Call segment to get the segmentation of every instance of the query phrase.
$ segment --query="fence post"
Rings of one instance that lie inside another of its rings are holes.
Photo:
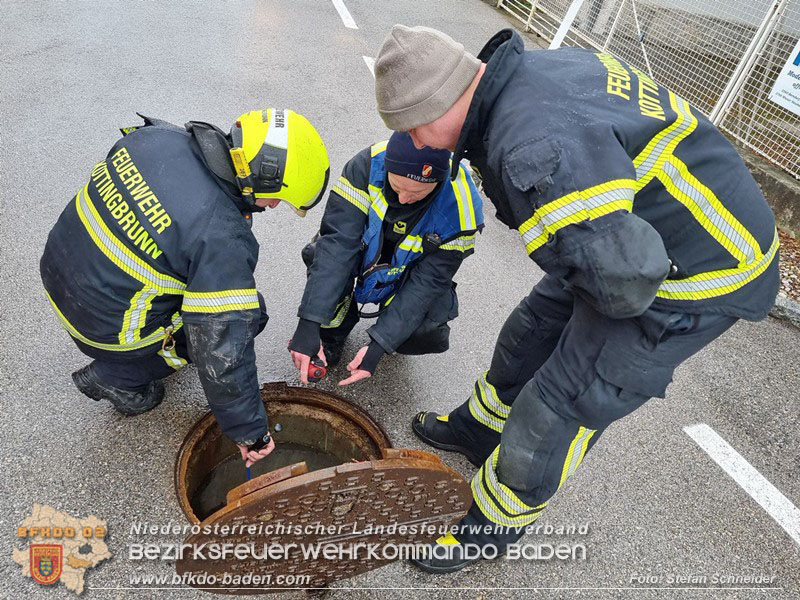
[[[582,6],[585,0],[573,0],[553,39],[548,49],[556,49],[560,47],[569,30],[574,22],[578,12]]]
[[[778,43],[774,44],[770,53],[770,57],[765,70],[756,99],[753,105],[746,132],[743,137],[743,141],[745,144],[749,144],[750,137],[753,131],[757,115],[764,99],[764,93],[767,87],[767,78],[771,71],[776,58],[776,52],[775,52]]]
[[[631,0],[633,15],[639,38],[639,42],[646,66],[648,72],[651,77],[655,77],[650,64],[645,45],[645,35],[642,31],[638,17],[636,6],[636,0]]]
[[[526,32],[533,30],[532,23],[534,13],[537,9],[540,0],[534,0],[531,5],[531,10],[530,8],[529,15],[525,27]]]
[[[776,0],[770,9],[759,27],[746,51],[714,108],[708,117],[715,125],[719,126],[736,99],[742,87],[746,81],[756,61],[777,25],[789,0]]]
[[[618,23],[627,0],[621,0],[620,5],[609,32],[605,42],[602,47],[602,51],[605,52],[610,44],[617,27]]]

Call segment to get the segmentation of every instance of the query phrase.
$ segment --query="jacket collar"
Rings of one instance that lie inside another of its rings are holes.
[[[451,179],[455,178],[458,172],[458,166],[466,151],[480,144],[489,114],[497,98],[520,63],[524,50],[524,43],[519,33],[510,29],[504,29],[493,36],[485,45],[478,55],[478,59],[488,64],[476,89],[458,140],[452,163]]]
[[[254,206],[245,201],[235,183],[235,175],[229,153],[231,146],[228,137],[218,127],[202,122],[193,121],[186,124],[186,130],[190,133],[195,144],[195,151],[204,165],[222,190],[234,204],[241,213],[261,212],[264,208]]]

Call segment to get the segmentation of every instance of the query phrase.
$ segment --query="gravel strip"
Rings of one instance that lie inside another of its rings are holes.
[[[781,285],[780,290],[781,294],[796,302],[800,302],[800,241],[791,237],[783,232],[779,232],[780,242],[780,263]]]

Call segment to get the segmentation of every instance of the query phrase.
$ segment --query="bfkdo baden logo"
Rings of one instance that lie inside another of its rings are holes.
[[[34,544],[29,546],[30,558],[30,570],[32,578],[39,583],[45,585],[49,585],[55,583],[61,575],[62,571],[63,545],[50,544]]]
[[[13,560],[22,567],[21,575],[32,579],[40,585],[50,585],[60,582],[67,588],[80,595],[83,591],[86,571],[97,566],[100,562],[110,559],[111,555],[105,542],[107,527],[105,522],[92,515],[84,519],[77,518],[48,506],[35,504],[29,516],[25,518],[16,530],[17,540],[30,542],[26,548],[13,548]]]

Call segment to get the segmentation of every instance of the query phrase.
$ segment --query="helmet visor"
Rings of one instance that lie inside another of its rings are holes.
[[[313,201],[309,204],[300,207],[300,210],[305,211],[309,210],[318,204],[321,200],[327,188],[329,179],[330,169],[328,168],[325,173],[321,188],[319,193]]]

